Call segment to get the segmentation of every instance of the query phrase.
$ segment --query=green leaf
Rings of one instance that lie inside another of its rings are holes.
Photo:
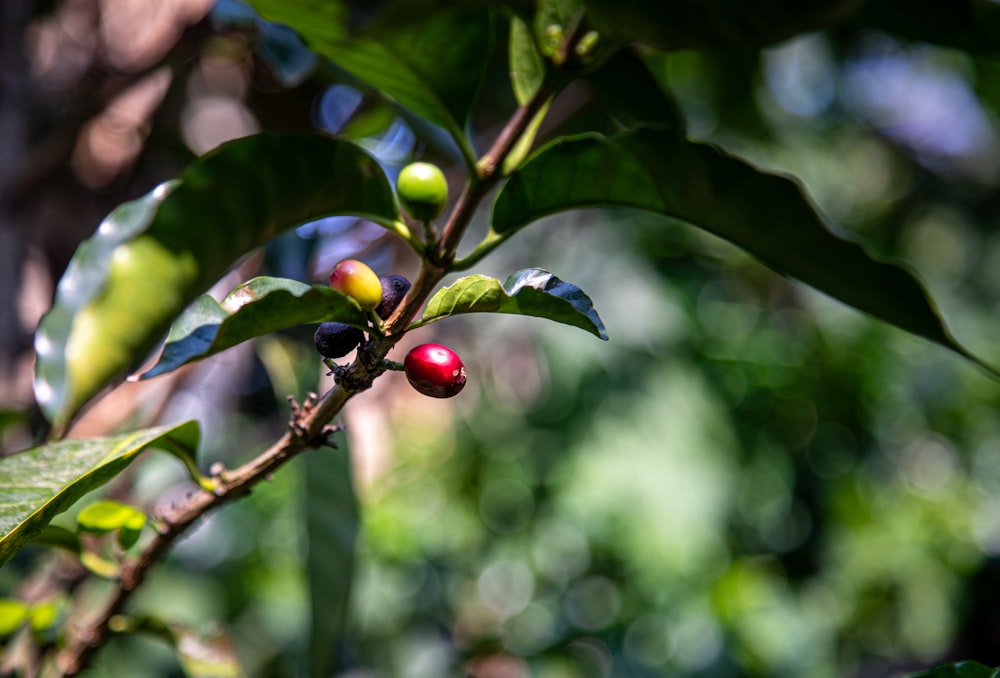
[[[37,603],[31,606],[28,612],[28,617],[31,628],[34,632],[39,633],[43,632],[56,626],[64,615],[67,607],[65,598],[58,597]]]
[[[376,137],[387,131],[390,127],[399,117],[399,110],[396,106],[369,92],[364,94],[361,103],[351,116],[336,132],[338,137],[356,140],[363,140],[370,137]]]
[[[91,551],[83,550],[80,555],[80,563],[91,573],[101,578],[109,580],[116,580],[121,574],[121,566],[116,562],[104,557],[98,553]]]
[[[79,528],[83,531],[98,534],[105,534],[121,528],[140,529],[145,525],[146,517],[144,513],[138,509],[112,500],[99,500],[83,509],[78,516],[77,520]]]
[[[36,537],[55,516],[70,507],[84,495],[108,482],[127,467],[139,453],[152,446],[169,451],[179,456],[193,457],[200,436],[198,422],[192,421],[181,424],[152,428],[108,438],[60,441],[0,459],[0,556],[0,566],[7,562],[24,544]]]
[[[54,525],[46,525],[31,541],[30,543],[61,548],[75,554],[79,555],[81,551],[81,543],[77,533],[62,527]]]
[[[666,126],[683,131],[686,125],[679,105],[670,93],[653,77],[648,66],[630,50],[621,50],[599,67],[585,74],[583,80],[592,90],[602,108],[619,122],[629,127],[644,123]]]
[[[1000,5],[991,0],[952,0],[948,2],[933,0],[882,0],[864,3],[852,23],[856,27],[871,28],[895,34],[908,40],[927,42],[963,50],[975,54],[995,55],[1000,53]]]
[[[163,336],[176,315],[223,274],[238,258],[287,229],[308,221],[335,214],[358,215],[387,226],[399,219],[391,187],[377,163],[357,145],[318,134],[276,133],[243,138],[224,145],[191,164],[177,181],[160,187],[142,199],[119,207],[103,222],[95,235],[80,246],[58,286],[55,304],[42,321],[36,336],[35,398],[60,433],[82,405],[125,370],[143,359]]]
[[[837,23],[859,7],[859,0],[821,0],[804,4],[795,0],[674,0],[670,2],[651,3],[644,0],[585,0],[590,19],[602,34],[665,49],[701,49],[761,47],[779,42],[800,33],[817,30]]]
[[[953,664],[942,664],[929,671],[916,674],[911,674],[910,678],[1000,678],[1000,669],[992,669],[973,661],[966,661]]]
[[[352,473],[349,451],[342,450],[306,456],[306,527],[308,543],[307,565],[311,611],[309,650],[309,675],[318,676],[330,675],[335,666],[338,652],[342,651],[355,563],[355,548],[359,530],[359,507],[352,483]]]
[[[907,331],[946,346],[996,374],[994,370],[968,352],[951,337],[922,284],[903,267],[875,260],[859,245],[829,231],[795,182],[757,169],[710,146],[687,141],[673,133],[645,127],[613,138],[589,135],[560,139],[539,150],[509,178],[498,194],[493,209],[493,230],[503,238],[543,216],[570,209],[592,207],[628,207],[683,220],[732,242],[775,269],[796,278],[845,303]]]
[[[467,155],[471,153],[464,129],[488,61],[492,36],[490,13],[481,8],[459,8],[446,11],[431,12],[420,18],[413,16],[411,20],[390,23],[384,28],[324,52],[338,65],[416,114],[447,130]]]
[[[17,631],[28,618],[29,610],[28,606],[23,602],[18,600],[6,598],[0,600],[0,637],[9,635]]]
[[[309,47],[411,111],[449,131],[466,153],[471,155],[464,129],[488,62],[493,32],[490,9],[480,2],[443,2],[439,0],[414,0],[396,3],[379,15],[358,35],[350,38],[323,25],[308,11],[297,17],[288,12],[275,12],[272,1],[251,0],[265,17],[282,21],[298,32]]]
[[[123,527],[118,531],[116,539],[120,547],[125,550],[132,548],[138,541],[141,534],[141,528]]]
[[[255,337],[291,327],[328,321],[340,321],[365,330],[369,329],[367,317],[355,302],[326,286],[312,285],[288,279],[268,277],[257,277],[235,288],[219,304],[209,295],[200,296],[174,323],[159,361],[139,378],[147,379],[172,371],[190,362],[206,358]]]
[[[534,268],[519,271],[509,276],[503,285],[496,279],[481,275],[466,276],[438,291],[427,303],[420,325],[458,314],[484,312],[523,315],[544,318],[583,329],[604,340],[608,338],[603,323],[595,310],[589,297],[579,288],[563,281],[548,271]]]
[[[509,64],[512,87],[518,104],[523,105],[531,100],[543,83],[545,76],[545,66],[531,33],[530,27],[523,21],[516,17],[512,17],[510,26],[509,47]]]
[[[266,20],[287,25],[297,30],[319,52],[318,46],[331,45],[345,38],[348,34],[349,12],[347,4],[325,0],[296,0],[292,2],[285,0],[249,0],[249,4]]]
[[[666,71],[656,62],[656,58],[667,58],[664,53],[654,53],[641,58],[629,48],[618,51],[597,65],[573,76],[572,82],[586,104],[554,121],[555,127],[547,130],[549,138],[585,132],[630,128],[645,124],[675,129],[679,132],[686,129],[684,115],[665,82],[659,81],[653,74],[657,70]],[[532,122],[532,126],[504,162],[504,175],[508,174],[523,161],[531,149],[538,126],[548,111],[544,107]],[[549,78],[548,86],[557,90],[562,83],[552,81],[558,78]]]

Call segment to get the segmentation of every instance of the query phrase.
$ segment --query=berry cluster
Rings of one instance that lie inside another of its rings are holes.
[[[339,262],[330,274],[330,287],[344,295],[353,299],[366,311],[376,310],[380,318],[385,319],[390,315],[408,291],[411,283],[402,276],[391,276],[381,280],[370,267],[360,261],[349,259]],[[323,357],[332,359],[343,357],[358,346],[365,339],[362,330],[344,323],[331,321],[320,324],[314,335],[314,342],[317,350]]]
[[[399,305],[411,287],[411,283],[403,276],[394,274],[380,278],[363,262],[348,259],[336,264],[330,276],[331,288],[353,299],[364,310],[373,311],[383,320],[387,319]],[[445,398],[454,396],[464,388],[466,381],[466,369],[459,357],[452,350],[438,344],[423,344],[412,349],[406,357],[403,365],[408,381],[418,392],[432,397]],[[317,351],[325,358],[331,359],[343,357],[359,346],[365,340],[362,329],[343,323],[331,321],[321,323],[313,335]]]

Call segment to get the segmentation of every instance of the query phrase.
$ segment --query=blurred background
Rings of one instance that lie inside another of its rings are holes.
[[[337,676],[416,678],[465,674],[485,678],[626,676],[834,678],[902,675],[953,658],[1000,666],[1000,385],[949,351],[887,327],[771,271],[728,244],[687,226],[626,212],[588,211],[555,216],[519,234],[475,271],[503,278],[521,268],[541,266],[588,291],[607,326],[611,342],[538,319],[468,316],[432,326],[407,342],[441,341],[459,352],[469,369],[470,385],[453,401],[423,398],[392,372],[348,406],[341,452],[322,450],[297,459],[249,499],[215,513],[177,547],[136,600],[136,609],[226,635],[249,676],[303,676],[319,628]],[[0,435],[5,455],[31,446],[43,427],[31,392],[31,336],[74,249],[115,205],[143,194],[221,142],[260,131],[314,128],[355,138],[377,157],[390,177],[413,158],[440,163],[456,196],[464,181],[461,164],[444,134],[394,108],[303,47],[291,30],[265,23],[236,0],[4,0],[0,8]],[[919,272],[959,340],[998,365],[1000,325],[1000,60],[919,43],[849,23],[760,50],[649,55],[650,70],[675,96],[693,138],[710,141],[762,167],[798,177],[822,214],[880,256],[904,261]],[[80,437],[196,417],[205,429],[202,465],[243,461],[281,434],[289,417],[286,396],[330,387],[306,327],[257,340],[164,378],[120,387],[87,413],[71,434]],[[212,291],[220,296],[246,278],[263,273],[319,283],[340,258],[362,258],[380,273],[414,274],[417,262],[400,243],[373,224],[338,217],[304,225],[243,262]],[[165,645],[124,637],[106,648],[91,675],[176,676],[182,670]],[[150,456],[110,492],[150,508],[190,489],[183,468],[165,454]],[[501,42],[473,123],[479,150],[486,148],[514,106]],[[590,115],[591,94],[580,85],[557,98],[541,138],[614,122]],[[0,571],[0,596],[15,592],[48,555],[33,546]]]

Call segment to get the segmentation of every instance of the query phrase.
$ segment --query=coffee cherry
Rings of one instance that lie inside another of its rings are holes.
[[[378,316],[384,320],[388,318],[398,306],[409,290],[411,286],[410,280],[401,275],[394,274],[381,278],[382,296],[381,303],[377,306],[375,310]]]
[[[362,262],[351,259],[340,261],[330,274],[330,284],[331,288],[355,300],[363,310],[368,311],[372,310],[382,302],[382,287],[379,279],[372,269]]]
[[[317,351],[326,358],[340,358],[347,354],[358,346],[364,339],[363,332],[358,328],[339,322],[323,322],[317,328],[314,335],[314,341]]]
[[[404,371],[409,382],[418,392],[431,397],[444,398],[455,396],[464,388],[467,378],[465,366],[457,354],[442,345],[429,343],[415,347],[407,355],[404,361]]]
[[[444,175],[438,167],[429,163],[415,162],[403,168],[397,178],[396,187],[400,201],[407,212],[414,219],[420,221],[430,221],[441,215],[447,202],[448,186]]]

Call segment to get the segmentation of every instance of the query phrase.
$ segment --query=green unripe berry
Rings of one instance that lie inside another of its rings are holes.
[[[396,188],[402,206],[413,219],[420,221],[431,221],[441,215],[447,202],[448,192],[447,182],[441,170],[433,164],[422,162],[417,162],[408,165],[402,169],[397,179]]]
[[[375,309],[382,302],[382,285],[379,278],[372,269],[362,262],[351,259],[340,261],[330,274],[330,287],[344,295],[354,299],[363,310],[368,311]]]

